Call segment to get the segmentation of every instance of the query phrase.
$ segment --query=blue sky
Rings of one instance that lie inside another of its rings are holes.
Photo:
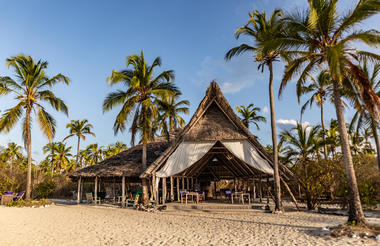
[[[190,114],[184,117],[187,122],[203,97],[208,84],[214,79],[218,82],[232,106],[254,104],[263,109],[263,115],[269,118],[268,110],[268,73],[257,72],[257,64],[248,56],[242,56],[225,63],[223,58],[227,50],[247,40],[236,40],[233,35],[236,28],[245,24],[249,11],[256,9],[271,12],[275,7],[290,10],[297,8],[303,9],[307,0],[274,0],[248,0],[232,1],[228,0],[168,1],[57,1],[41,0],[25,1],[0,1],[0,28],[2,35],[0,50],[0,76],[13,75],[4,62],[6,58],[22,53],[49,62],[48,74],[64,73],[72,80],[70,86],[62,85],[54,88],[55,93],[65,101],[69,108],[69,117],[51,110],[57,121],[56,142],[61,140],[69,133],[65,126],[72,119],[88,119],[94,126],[95,137],[88,136],[81,147],[96,142],[104,146],[120,140],[130,145],[130,137],[128,132],[114,136],[112,128],[117,110],[103,114],[101,108],[104,97],[116,88],[107,86],[106,79],[113,69],[121,69],[125,67],[125,59],[127,55],[138,53],[142,50],[150,63],[155,57],[160,56],[163,62],[162,69],[174,69],[176,73],[176,82],[183,93],[183,98],[191,101]],[[280,130],[298,119],[300,107],[296,101],[294,83],[288,87],[280,100],[276,99],[276,119]],[[32,134],[32,143],[33,159],[40,161],[43,157],[41,149],[48,141],[40,132],[38,127],[35,123]],[[0,146],[12,141],[22,145],[21,130],[19,126],[7,134],[0,134]],[[254,128],[250,129],[265,145],[271,142],[269,120],[267,124],[261,124],[260,132]],[[319,123],[319,111],[316,107],[306,113],[303,119],[313,124]],[[2,111],[14,105],[12,96],[0,97],[0,110]],[[283,64],[279,63],[275,66],[275,94],[282,75]],[[378,28],[379,16],[375,16],[364,24],[362,28]],[[325,118],[327,122],[336,115],[331,105],[327,105]],[[353,5],[356,1],[347,0],[338,2],[342,10]],[[76,140],[72,139],[67,142],[75,148]],[[348,111],[345,118],[350,119],[352,112]]]

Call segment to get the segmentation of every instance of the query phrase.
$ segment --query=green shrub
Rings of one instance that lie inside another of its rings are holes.
[[[38,207],[48,205],[54,204],[52,202],[46,199],[42,199],[40,200],[27,201],[23,200],[17,201],[13,201],[7,204],[6,205],[6,206],[11,207]]]
[[[35,197],[40,198],[46,198],[50,196],[55,192],[56,184],[54,181],[50,180],[43,182],[37,185],[37,186],[34,190]]]

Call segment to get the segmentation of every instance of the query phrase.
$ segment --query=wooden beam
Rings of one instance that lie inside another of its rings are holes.
[[[154,199],[157,203],[157,199],[156,184],[156,177],[155,172],[152,176],[152,185],[153,193],[152,191],[153,201]]]
[[[77,203],[78,205],[81,201],[81,181],[82,177],[79,177],[78,184],[77,199]]]
[[[125,207],[125,176],[122,176],[122,207]]]
[[[173,201],[174,201],[174,181],[172,175],[170,178],[170,200]]]
[[[300,210],[300,209],[296,200],[296,199],[290,189],[286,182],[281,178],[280,179],[283,183],[285,187],[290,195],[292,200],[296,207],[299,212]]]
[[[185,190],[185,181],[183,176],[181,177],[182,181],[182,187],[181,185],[182,190]]]

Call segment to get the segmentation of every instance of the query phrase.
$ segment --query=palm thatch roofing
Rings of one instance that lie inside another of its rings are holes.
[[[76,179],[80,177],[86,178],[103,177],[119,177],[124,176],[128,177],[137,178],[142,174],[142,145],[137,145],[119,153],[103,161],[96,165],[89,166],[73,172],[70,176],[72,179]],[[169,146],[169,142],[164,139],[159,139],[163,141],[152,142],[147,144],[147,164],[148,166],[156,160]]]
[[[166,150],[142,173],[141,178],[146,178],[152,175],[162,167],[170,156],[183,141],[207,141],[212,140],[216,141],[227,140],[246,140],[254,146],[261,157],[268,161],[273,168],[273,161],[272,157],[262,145],[258,142],[257,137],[252,134],[237,115],[236,115],[221,91],[221,89],[215,81],[212,81],[207,89],[205,97],[204,97],[190,121]],[[288,175],[293,176],[290,170],[280,164],[280,175],[287,179]]]

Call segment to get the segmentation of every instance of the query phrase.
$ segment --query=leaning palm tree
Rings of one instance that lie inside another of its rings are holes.
[[[374,53],[356,49],[354,45],[361,41],[370,46],[380,45],[380,34],[374,30],[354,30],[356,25],[376,14],[380,11],[380,0],[360,0],[355,7],[346,14],[338,13],[336,0],[309,0],[309,5],[306,12],[286,15],[286,28],[283,28],[283,36],[266,42],[264,50],[281,49],[286,55],[288,61],[280,88],[280,93],[291,79],[297,75],[299,80],[304,80],[307,75],[313,71],[323,68],[327,69],[331,77],[333,85],[333,95],[339,127],[341,141],[349,189],[349,216],[348,221],[356,224],[366,224],[360,200],[355,174],[344,117],[340,88],[342,87],[344,78],[349,77],[359,91],[365,102],[375,111],[379,99],[369,87],[368,82],[358,64],[357,59],[367,58],[373,60],[380,60],[380,56]]]
[[[367,110],[364,102],[362,101],[360,96],[356,90],[350,86],[345,92],[346,92],[344,96],[349,98],[353,103],[357,111],[354,116],[350,124],[350,129],[355,128],[358,134],[361,129],[367,130],[368,127],[370,127],[376,146],[377,157],[378,167],[380,171],[380,142],[379,137],[377,131],[378,125],[378,121],[375,116],[373,110]],[[368,65],[366,61],[363,61],[362,69],[365,73],[369,80],[370,85],[373,91],[375,91],[377,95],[380,95],[380,81],[379,77],[380,71],[380,64],[375,64],[373,68],[372,73],[369,70]],[[351,83],[347,85],[351,86]]]
[[[300,102],[300,97],[305,94],[312,93],[310,97],[301,108],[301,117],[308,106],[311,108],[314,102],[320,107],[320,114],[323,140],[325,140],[325,135],[326,133],[324,121],[324,105],[327,99],[332,99],[332,83],[330,74],[325,70],[321,70],[316,79],[309,75],[311,82],[307,85],[305,85],[303,80],[299,80],[297,84],[297,92],[298,102]],[[325,158],[326,160],[328,157],[326,144],[323,145]]]
[[[126,129],[126,123],[128,118],[132,116],[132,123],[130,128],[131,134],[131,143],[134,145],[136,135],[139,131],[143,143],[142,160],[142,168],[144,171],[147,167],[147,144],[149,140],[153,138],[153,129],[158,117],[158,111],[157,102],[163,97],[172,96],[179,91],[173,82],[174,78],[174,70],[165,71],[154,77],[154,72],[155,68],[161,66],[161,59],[157,56],[151,65],[147,65],[142,51],[141,54],[128,56],[126,60],[126,69],[119,71],[113,71],[111,76],[108,79],[108,83],[111,85],[121,84],[125,86],[125,90],[120,90],[108,94],[103,103],[103,112],[109,111],[116,106],[122,106],[122,107],[116,118],[114,125],[114,132],[115,134]],[[144,204],[148,199],[148,194],[147,179],[142,179]]]
[[[6,159],[10,161],[10,169],[12,172],[12,169],[16,160],[21,160],[23,157],[23,155],[21,151],[22,147],[17,144],[13,142],[10,143],[9,142],[7,146],[2,152],[6,158]]]
[[[167,136],[170,131],[179,127],[182,128],[185,126],[185,122],[183,118],[182,118],[180,114],[189,114],[189,107],[190,103],[188,100],[184,100],[178,101],[178,99],[182,94],[181,92],[177,92],[173,95],[165,96],[161,97],[158,101],[158,109],[160,113],[160,119],[159,121],[160,127]]]
[[[13,128],[23,115],[22,130],[25,148],[27,149],[28,163],[26,194],[26,199],[30,201],[31,189],[31,171],[32,159],[31,140],[32,112],[35,112],[35,117],[43,133],[49,140],[53,139],[55,132],[56,120],[47,112],[43,103],[46,103],[56,110],[61,111],[67,115],[68,111],[67,107],[62,99],[56,97],[54,93],[49,89],[60,82],[68,84],[69,80],[66,76],[59,74],[49,78],[46,74],[48,63],[40,60],[36,62],[31,56],[18,55],[7,59],[8,67],[12,67],[16,74],[16,81],[9,77],[0,77],[0,96],[9,93],[14,94],[17,105],[5,111],[0,118],[0,132],[8,132]]]
[[[95,136],[95,133],[91,132],[91,128],[93,128],[93,125],[88,123],[88,120],[86,119],[82,120],[71,120],[71,122],[66,125],[67,126],[65,127],[70,129],[70,134],[62,140],[64,141],[69,138],[75,136],[77,137],[77,150],[76,161],[78,165],[79,154],[80,142],[81,139],[85,140],[85,135],[90,135]]]
[[[253,103],[251,103],[246,107],[242,105],[235,107],[236,111],[240,114],[243,124],[248,128],[249,128],[249,124],[252,123],[256,126],[257,130],[259,130],[259,127],[258,122],[266,122],[266,118],[263,116],[258,115],[258,111],[259,112],[262,110],[258,107],[255,107]]]
[[[272,141],[272,146],[274,146],[273,156],[274,164],[274,180],[275,202],[275,211],[278,212],[283,210],[281,199],[279,168],[277,144],[277,137],[275,119],[274,99],[273,92],[273,62],[278,61],[281,54],[278,49],[262,49],[263,45],[272,39],[275,39],[281,31],[282,27],[282,22],[281,18],[282,14],[280,10],[275,10],[267,20],[265,12],[260,13],[257,10],[252,13],[248,13],[250,18],[246,25],[237,29],[234,36],[238,39],[242,35],[246,35],[253,39],[254,47],[247,44],[242,44],[228,51],[225,56],[225,59],[229,60],[233,57],[246,52],[254,54],[256,60],[259,64],[258,68],[263,72],[265,67],[267,66],[269,70],[269,91],[270,107],[271,119]]]

